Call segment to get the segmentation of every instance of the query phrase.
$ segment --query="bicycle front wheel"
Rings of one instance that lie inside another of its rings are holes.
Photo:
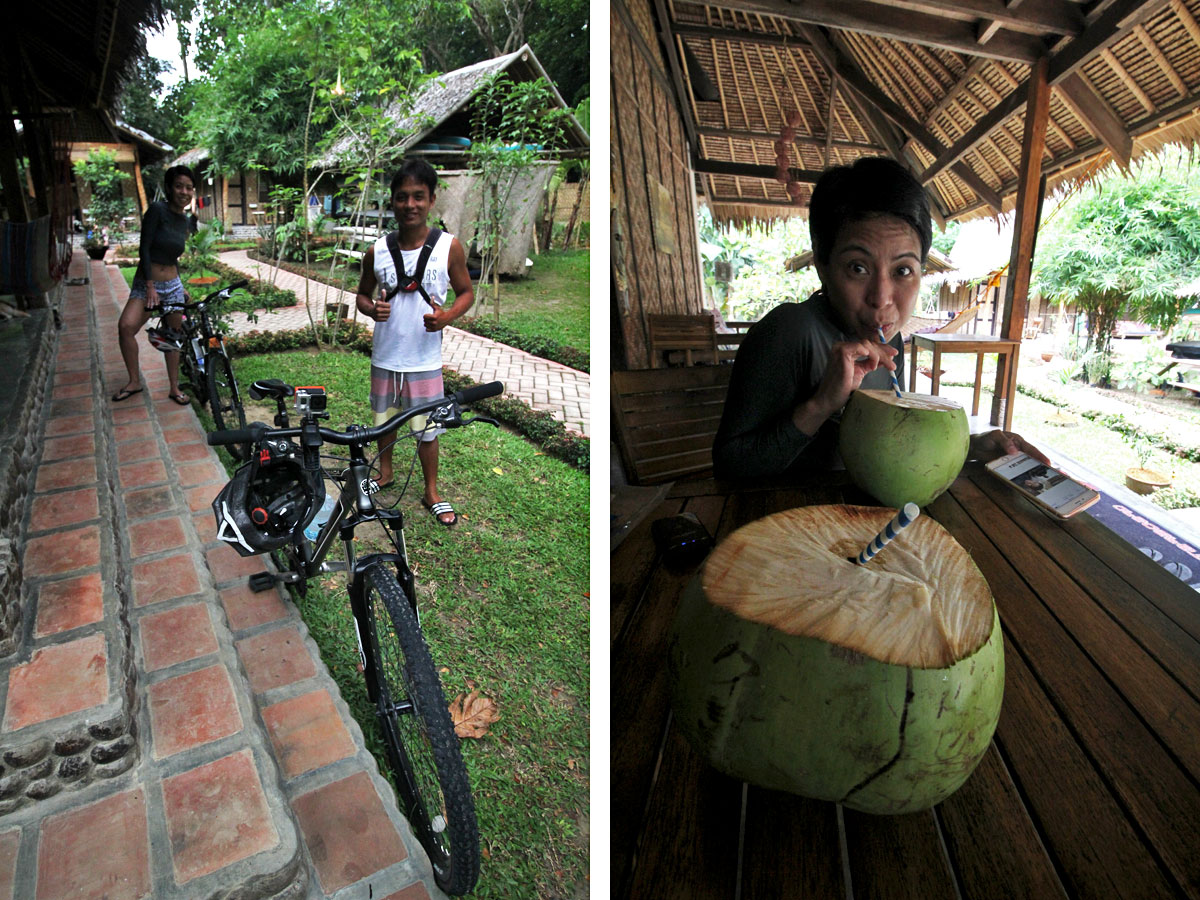
[[[233,429],[244,429],[246,425],[245,415],[230,361],[223,352],[210,352],[206,357],[208,395],[210,402],[210,409],[216,430]],[[243,461],[249,459],[250,449],[249,443],[227,444],[228,450],[235,460]]]
[[[440,682],[413,609],[393,573],[376,564],[365,571],[365,606],[370,656],[366,676],[369,695],[374,700],[395,775],[394,779],[411,826],[430,857],[437,884],[450,895],[466,894],[473,888],[479,873],[479,834],[468,778]]]

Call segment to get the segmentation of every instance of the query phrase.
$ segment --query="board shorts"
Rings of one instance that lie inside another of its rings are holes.
[[[160,310],[163,314],[180,312],[187,299],[181,280],[177,277],[167,281],[155,281],[154,285],[159,299],[160,307],[146,309],[150,310]],[[147,300],[147,288],[145,279],[140,275],[136,275],[131,283],[130,297],[143,300]]]
[[[441,369],[422,372],[397,372],[371,365],[370,403],[376,427],[382,424],[397,413],[445,396]],[[425,431],[426,416],[420,415],[408,420],[408,429],[423,442],[432,441],[445,432],[445,428],[431,428]]]

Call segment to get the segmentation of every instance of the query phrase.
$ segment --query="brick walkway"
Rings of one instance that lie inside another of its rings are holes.
[[[444,366],[481,382],[502,380],[508,394],[519,398],[534,408],[548,410],[570,429],[587,435],[590,412],[590,379],[588,374],[449,326],[444,332],[443,358]],[[294,291],[302,305],[260,313],[256,324],[249,322],[244,313],[230,315],[234,333],[244,333],[255,329],[267,331],[290,330],[309,327],[309,317],[304,305],[306,281],[308,288],[308,302],[315,320],[320,320],[326,303],[343,302],[353,309],[354,295],[279,269],[274,283],[279,287]],[[244,251],[230,251],[218,256],[222,263],[261,280],[271,280],[275,267],[250,259]]]
[[[440,899],[428,865],[294,607],[280,592],[251,593],[247,576],[264,568],[259,558],[244,559],[216,540],[209,503],[226,478],[192,410],[169,401],[161,356],[142,340],[143,392],[119,405],[108,398],[126,380],[116,341],[116,319],[128,289],[118,271],[75,254],[69,275],[90,275],[91,285],[68,287],[38,463],[25,513],[24,576],[28,601],[23,644],[5,668],[0,736],[0,900],[11,898],[317,898]]]

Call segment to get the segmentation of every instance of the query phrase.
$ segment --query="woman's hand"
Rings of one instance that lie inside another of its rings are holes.
[[[1017,434],[997,429],[986,433],[972,435],[970,439],[969,459],[987,462],[1018,452],[1022,452],[1047,465],[1053,465],[1048,457]]]
[[[160,306],[158,295],[156,290],[151,284],[147,284],[147,289],[145,305],[146,309],[156,309]]]
[[[821,381],[813,395],[793,410],[793,424],[805,434],[813,435],[829,417],[845,406],[851,393],[859,388],[866,374],[880,367],[895,371],[896,365],[893,359],[898,351],[889,345],[874,341],[858,340],[838,342],[832,346],[829,359]]]

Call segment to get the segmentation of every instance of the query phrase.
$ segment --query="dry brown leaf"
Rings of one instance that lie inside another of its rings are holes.
[[[496,704],[492,699],[481,695],[478,690],[473,690],[468,694],[458,694],[450,704],[449,710],[455,729],[456,735],[461,738],[481,738],[488,734],[489,726],[500,718]]]

